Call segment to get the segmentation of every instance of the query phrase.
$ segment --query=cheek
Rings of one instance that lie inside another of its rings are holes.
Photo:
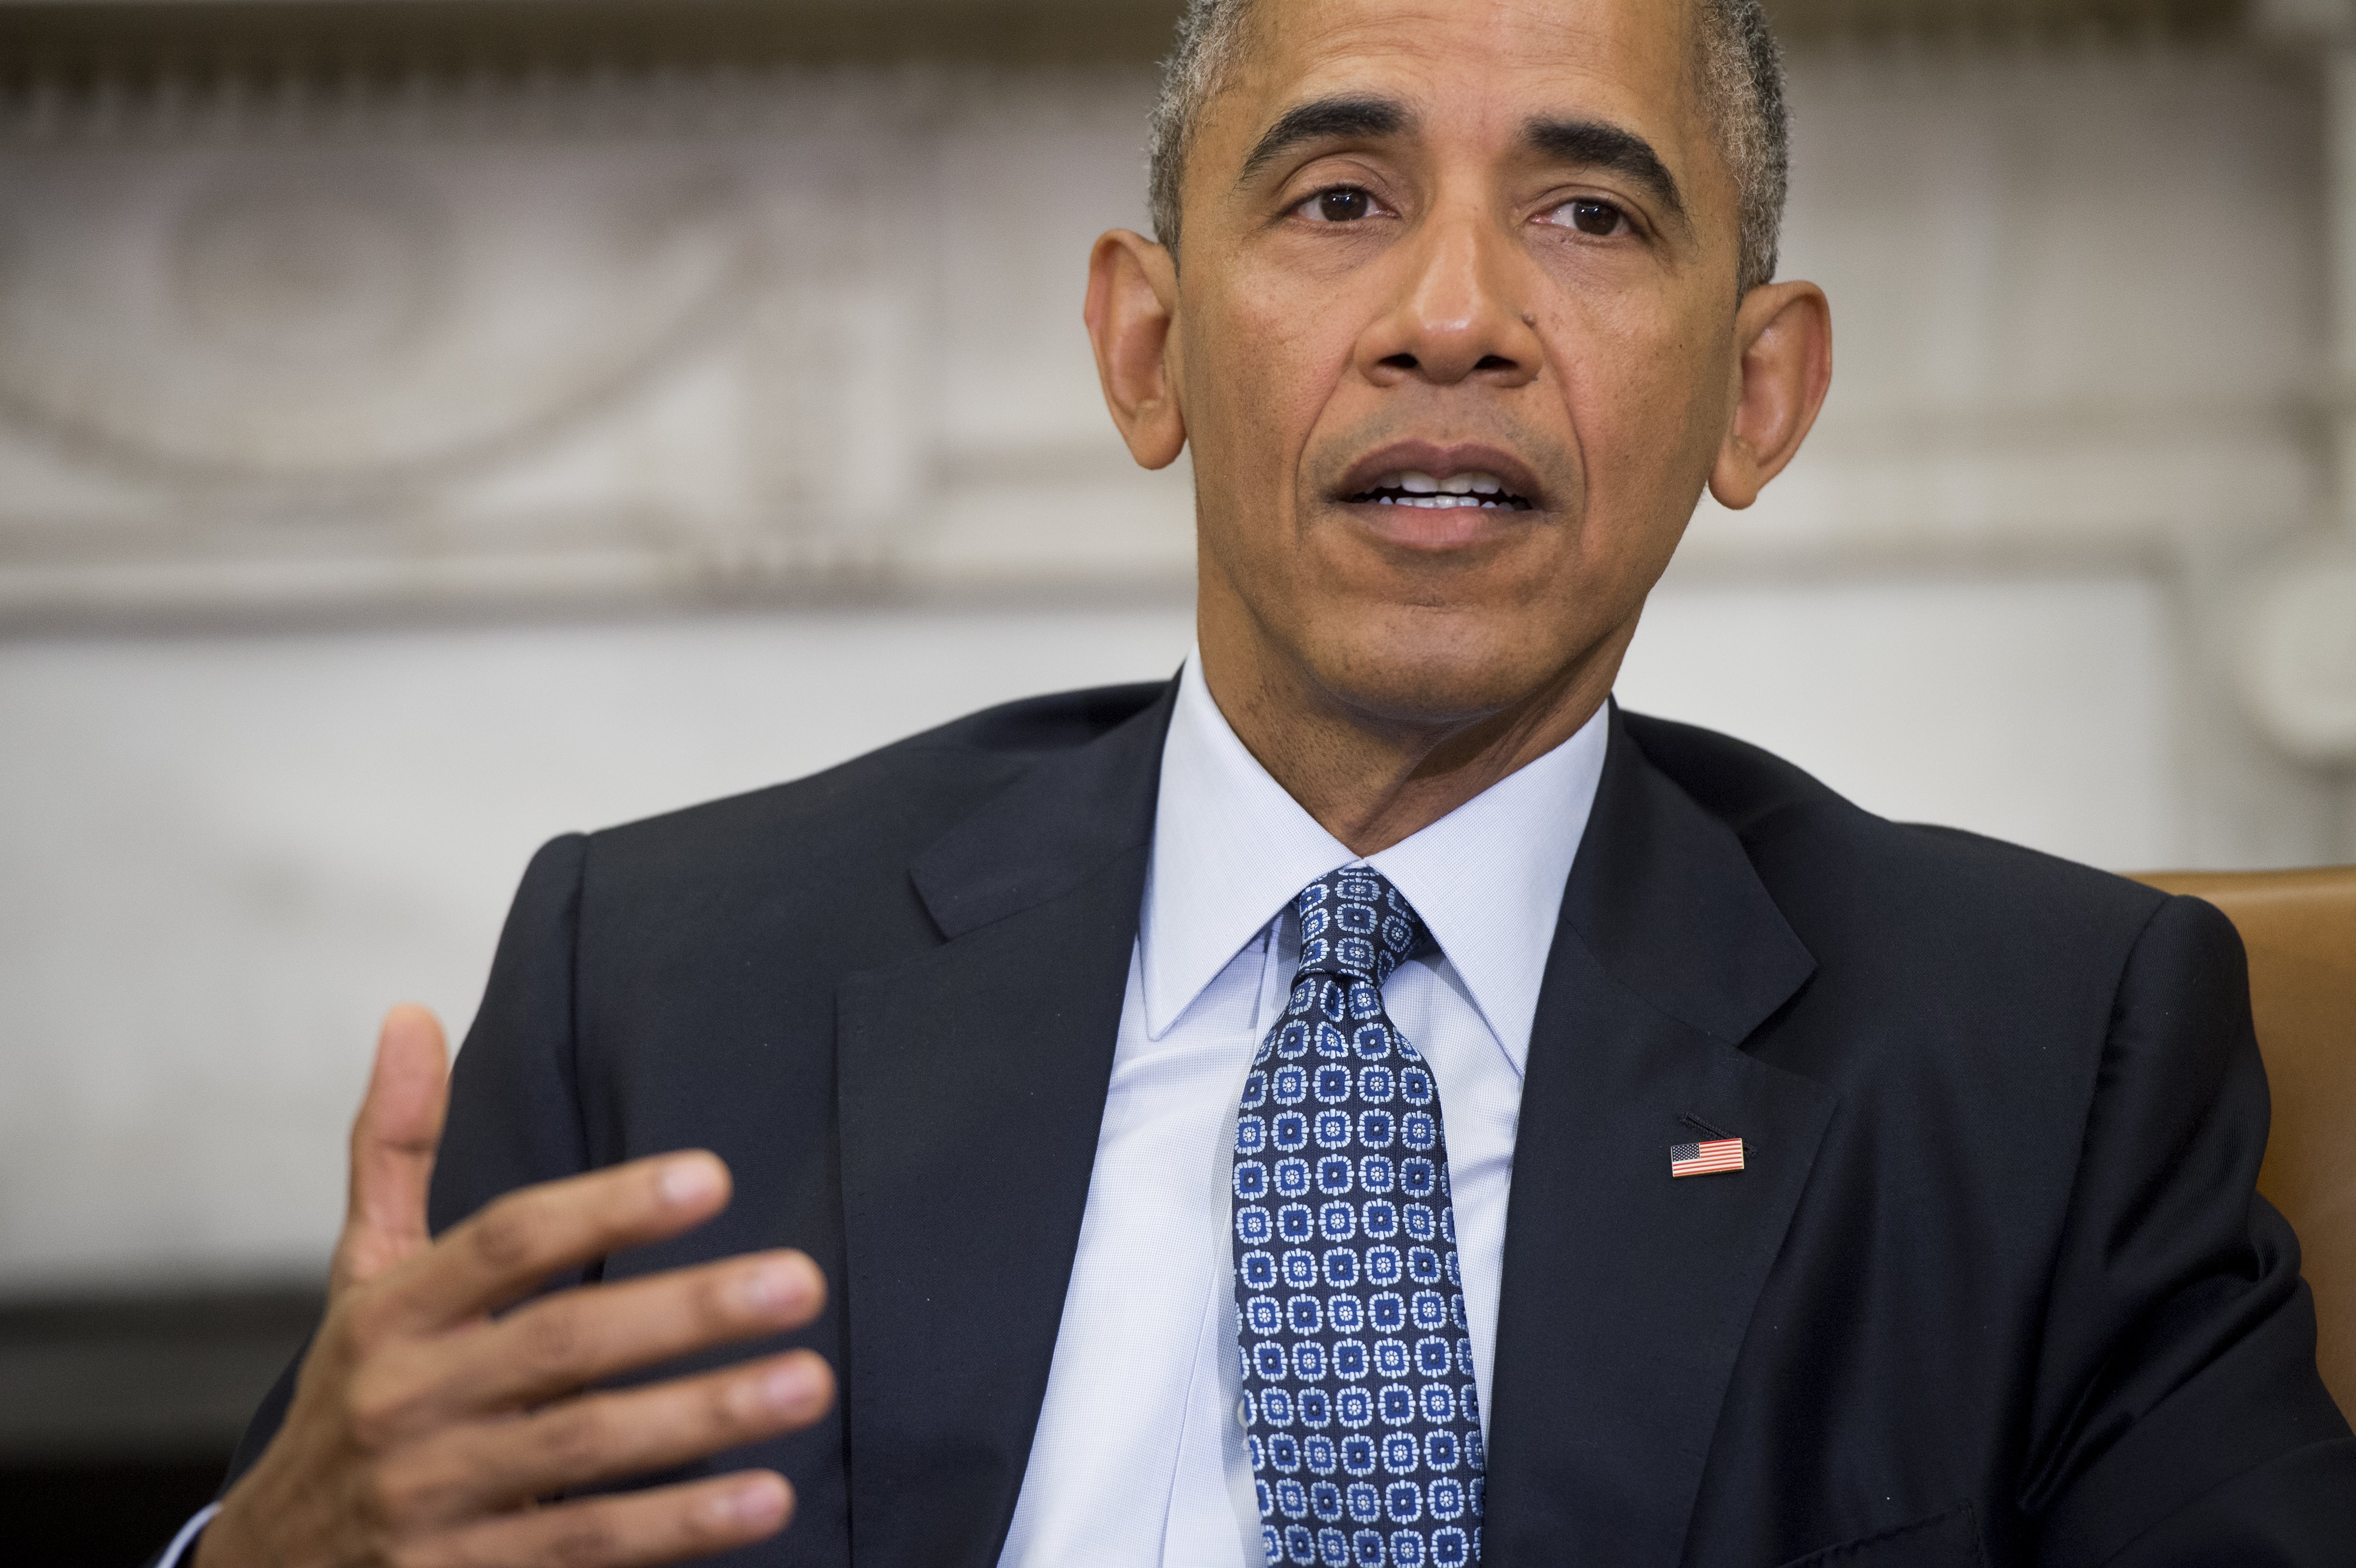
[[[1219,366],[1218,374],[1191,389],[1189,417],[1198,485],[1217,495],[1227,516],[1258,524],[1252,531],[1262,536],[1270,512],[1289,507],[1290,483],[1302,451],[1348,360],[1352,340],[1340,326],[1344,312],[1305,306],[1272,282],[1243,274],[1218,294],[1189,305],[1194,323],[1185,351],[1191,363]]]
[[[1237,314],[1229,362],[1239,369],[1238,383],[1250,389],[1249,401],[1237,411],[1248,441],[1290,456],[1299,454],[1310,432],[1331,401],[1336,383],[1348,361],[1352,344],[1345,308],[1309,306],[1270,290],[1248,301],[1248,308]]]
[[[1681,529],[1707,478],[1724,420],[1723,323],[1714,332],[1692,312],[1667,312],[1654,302],[1620,299],[1569,311],[1549,345],[1549,359],[1561,368],[1560,390],[1582,470],[1586,548],[1590,552],[1653,554],[1659,529]]]

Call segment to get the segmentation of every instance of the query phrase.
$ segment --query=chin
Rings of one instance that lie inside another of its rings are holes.
[[[1558,684],[1576,655],[1558,645],[1559,628],[1549,627],[1555,637],[1537,638],[1527,626],[1483,625],[1478,619],[1411,613],[1370,618],[1302,650],[1312,672],[1339,702],[1370,715],[1407,724],[1452,724],[1479,721],[1528,701]]]

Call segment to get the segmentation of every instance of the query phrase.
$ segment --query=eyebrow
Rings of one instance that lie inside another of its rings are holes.
[[[1643,136],[1622,127],[1600,122],[1535,119],[1525,123],[1523,142],[1532,151],[1550,160],[1618,173],[1644,187],[1669,213],[1683,223],[1687,215],[1677,182],[1652,146]]]
[[[1310,101],[1287,111],[1261,136],[1244,162],[1237,183],[1243,184],[1285,153],[1309,143],[1346,139],[1374,139],[1394,136],[1412,127],[1414,116],[1402,105],[1393,100],[1368,96],[1334,96]]]

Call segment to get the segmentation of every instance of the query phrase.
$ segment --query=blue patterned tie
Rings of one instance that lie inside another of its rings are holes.
[[[1451,1568],[1479,1562],[1484,1464],[1438,1092],[1429,1067],[1387,1016],[1381,985],[1430,935],[1410,905],[1381,874],[1362,866],[1329,873],[1299,894],[1301,956],[1285,1012],[1258,1049],[1242,1096],[1233,1173],[1235,1260],[1244,1394],[1238,1413],[1247,1429],[1269,1563]]]

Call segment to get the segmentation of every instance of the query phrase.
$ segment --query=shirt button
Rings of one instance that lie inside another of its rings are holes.
[[[1238,1425],[1248,1429],[1249,1424],[1248,1403],[1240,1398],[1235,1411]]]

